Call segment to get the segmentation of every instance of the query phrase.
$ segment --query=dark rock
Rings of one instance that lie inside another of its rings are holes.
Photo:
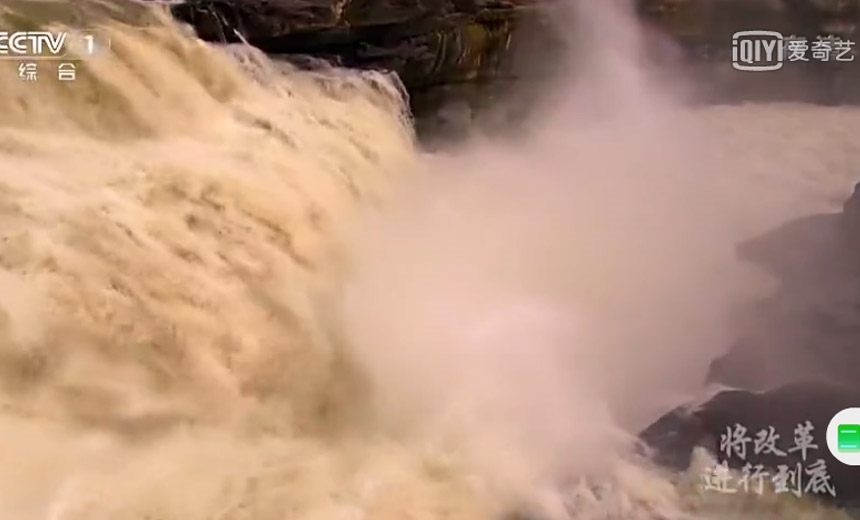
[[[346,67],[389,70],[397,73],[409,93],[413,111],[419,116],[437,112],[452,97],[479,105],[488,89],[455,88],[460,85],[490,86],[496,94],[514,84],[513,80],[531,78],[539,83],[554,73],[565,46],[558,14],[548,14],[553,0],[540,1],[540,7],[528,0],[226,0],[190,0],[171,9],[175,17],[192,25],[202,39],[215,42],[234,43],[243,40],[271,55],[301,54],[331,60]]]
[[[833,415],[841,409],[860,406],[860,379],[856,376],[860,362],[860,255],[860,183],[837,214],[812,216],[796,220],[737,247],[739,256],[774,274],[781,285],[775,294],[747,309],[750,326],[729,352],[712,362],[707,381],[744,389],[721,392],[697,410],[678,409],[670,413],[641,433],[643,440],[656,451],[655,461],[675,468],[688,464],[692,446],[703,445],[724,460],[719,443],[720,435],[734,424],[741,424],[753,434],[771,425],[789,441],[795,426],[808,420],[813,424],[816,442],[821,448],[815,455],[824,459],[837,491],[837,497],[821,497],[847,507],[860,507],[860,468],[841,464],[824,449],[826,428]],[[796,464],[798,458],[759,455],[748,461],[772,468],[778,464]],[[744,460],[727,460],[733,468],[742,467]]]
[[[792,285],[814,283],[844,276],[850,273],[843,248],[845,244],[843,240],[841,227],[843,216],[839,214],[819,214],[796,219],[758,237],[740,244],[737,248],[738,257],[758,265],[778,277],[782,283]]]
[[[653,461],[662,466],[678,471],[684,471],[690,466],[693,449],[708,440],[708,433],[704,425],[692,411],[690,406],[683,406],[671,411],[660,418],[640,433],[639,437],[651,451],[650,455]]]
[[[737,249],[739,257],[762,267],[779,278],[785,284],[797,284],[845,277],[860,274],[858,258],[860,258],[860,183],[857,183],[849,197],[845,202],[841,213],[813,215],[791,221],[761,236],[740,244]]]
[[[762,465],[773,473],[778,465],[785,464],[793,468],[797,463],[806,469],[819,458],[825,461],[827,472],[836,492],[835,497],[826,494],[816,495],[819,499],[845,507],[860,507],[860,467],[845,465],[832,456],[826,446],[825,436],[828,424],[836,413],[846,408],[860,406],[860,388],[818,381],[805,381],[782,386],[776,389],[760,393],[738,390],[722,391],[696,409],[688,406],[676,409],[662,417],[642,432],[639,437],[654,451],[653,458],[657,463],[676,469],[689,467],[691,453],[694,446],[703,446],[720,461],[725,461],[731,468],[742,469],[745,464]],[[746,436],[754,439],[758,432],[772,427],[779,436],[776,444],[786,454],[782,456],[764,451],[755,453],[753,440],[749,441],[744,458],[736,453],[729,453],[720,446],[721,437],[739,425],[746,428]],[[804,461],[799,451],[789,452],[794,443],[796,427],[808,421],[812,426],[811,434],[817,449],[811,449]]]
[[[860,329],[855,323],[845,330],[841,324],[829,329],[826,324],[834,317],[824,312],[805,316],[801,310],[793,313],[796,317],[793,324],[787,325],[788,317],[776,320],[771,324],[760,324],[756,336],[748,336],[736,342],[728,352],[711,362],[705,383],[754,390],[765,390],[783,384],[808,378],[819,378],[860,388],[856,369],[860,356],[860,348],[857,341]]]
[[[860,191],[856,188],[844,205],[842,213],[810,216],[790,222],[762,236],[741,244],[738,248],[739,257],[758,265],[778,278],[780,286],[776,293],[746,310],[746,325],[740,338],[727,353],[712,362],[706,381],[747,389],[760,390],[807,378],[819,378],[860,387],[855,368],[860,362],[860,234]]]
[[[410,104],[418,119],[432,116],[452,99],[468,102],[477,118],[489,97],[499,100],[515,95],[515,103],[534,104],[523,91],[538,99],[546,84],[562,69],[579,28],[569,7],[557,0],[189,0],[170,8],[175,17],[192,25],[202,39],[215,42],[237,42],[244,40],[272,55],[302,54],[326,59],[348,67],[384,69],[398,73],[410,96]],[[705,94],[718,99],[729,91],[747,97],[760,95],[771,100],[812,93],[826,103],[841,102],[846,95],[860,98],[856,86],[860,73],[851,63],[810,63],[808,67],[794,66],[768,74],[716,74],[731,62],[731,34],[744,29],[767,29],[812,38],[824,34],[851,35],[860,20],[860,0],[825,2],[809,0],[636,0],[637,13],[652,32],[665,34],[687,55],[693,71],[712,92]],[[675,59],[665,64],[677,73]],[[659,56],[674,55],[662,47]],[[694,65],[703,63],[715,64],[698,69]],[[587,38],[577,45],[591,45]],[[806,91],[792,94],[789,89]]]

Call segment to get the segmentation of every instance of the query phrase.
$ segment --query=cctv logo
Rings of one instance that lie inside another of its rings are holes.
[[[778,70],[783,67],[785,50],[783,34],[775,31],[751,30],[737,32],[732,35],[732,65],[736,70],[747,71],[771,71]]]
[[[33,58],[42,56],[46,53],[51,56],[60,56],[64,54],[64,45],[67,37],[66,33],[54,33],[45,31],[13,32],[0,31],[0,58],[9,57],[24,57]]]

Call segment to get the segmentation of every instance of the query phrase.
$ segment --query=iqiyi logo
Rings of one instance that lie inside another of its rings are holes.
[[[773,71],[784,67],[785,49],[783,35],[777,31],[754,30],[735,32],[732,37],[732,68],[743,71]]]
[[[736,70],[757,72],[780,70],[786,62],[792,63],[813,62],[853,62],[855,58],[854,48],[855,42],[835,35],[820,35],[811,39],[794,35],[784,36],[777,31],[749,30],[734,33],[732,39],[732,65]]]

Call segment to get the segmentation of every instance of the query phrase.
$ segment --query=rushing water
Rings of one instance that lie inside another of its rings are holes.
[[[697,472],[673,478],[634,458],[629,434],[683,398],[697,393],[707,362],[731,340],[730,309],[769,289],[768,280],[733,259],[731,245],[789,217],[837,207],[853,182],[859,152],[860,110],[794,105],[685,108],[672,101],[666,78],[653,77],[635,54],[637,35],[625,13],[580,2],[589,25],[625,38],[598,39],[574,80],[520,142],[469,142],[454,153],[427,155],[417,150],[400,89],[387,75],[345,71],[299,72],[243,47],[217,48],[196,40],[153,10],[118,2],[15,2],[11,7],[24,18],[100,26],[111,37],[112,51],[86,63],[73,84],[19,81],[15,62],[0,62],[0,510],[14,520],[121,520],[490,519],[520,510],[560,519],[742,518],[838,518],[803,501],[711,496],[698,490]]]

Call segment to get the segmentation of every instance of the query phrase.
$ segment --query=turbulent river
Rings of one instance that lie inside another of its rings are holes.
[[[19,17],[73,23],[70,11],[110,35],[112,50],[83,64],[74,83],[20,81],[15,62],[0,62],[0,518],[11,520],[367,520],[498,519],[517,512],[547,519],[768,518],[840,518],[809,503],[702,493],[696,471],[672,477],[636,458],[630,434],[700,389],[708,362],[730,342],[733,308],[772,289],[772,279],[734,259],[732,245],[792,217],[839,207],[860,171],[860,110],[795,104],[688,107],[672,100],[676,79],[654,74],[636,53],[636,32],[626,14],[582,3],[585,17],[611,37],[595,39],[581,73],[518,140],[470,140],[449,152],[425,153],[417,146],[401,89],[385,74],[335,70],[303,73],[242,46],[205,45],[154,9],[80,0],[71,3],[7,2]]]

